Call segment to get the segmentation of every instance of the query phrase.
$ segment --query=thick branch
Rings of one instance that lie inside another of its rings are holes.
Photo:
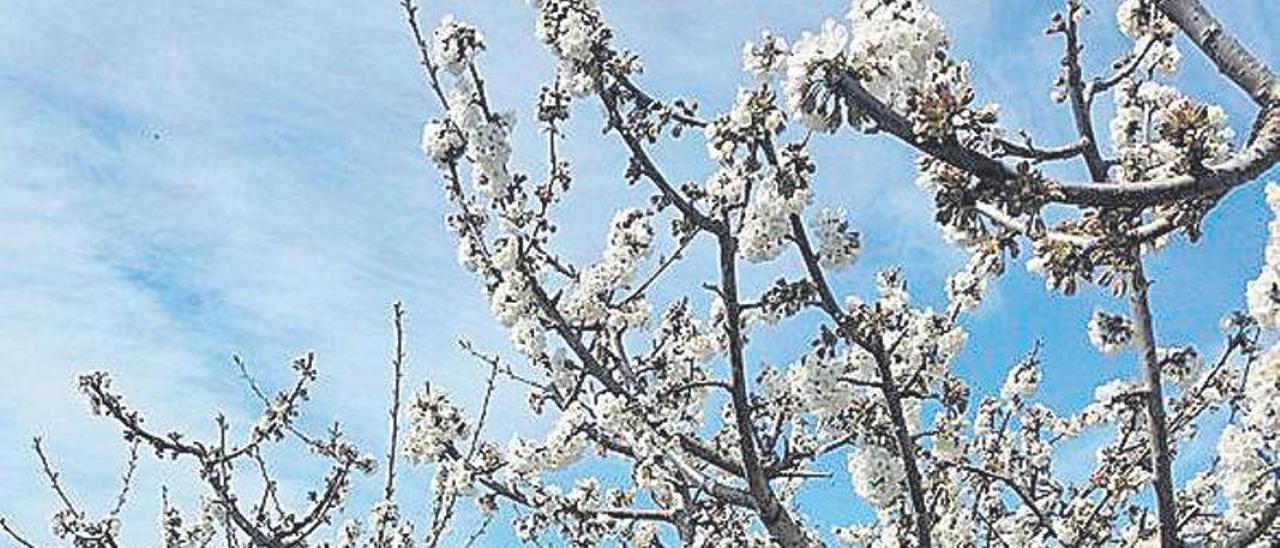
[[[1280,100],[1280,84],[1271,68],[1255,56],[1232,35],[1225,30],[1212,14],[1208,12],[1198,0],[1158,0],[1158,8],[1177,24],[1217,67],[1220,71],[1254,100],[1259,106],[1267,107]]]
[[[748,396],[741,329],[741,312],[738,297],[736,265],[736,240],[727,233],[719,236],[721,281],[722,296],[725,302],[726,329],[729,341],[729,356],[731,368],[731,393],[740,451],[748,485],[757,513],[775,541],[786,547],[801,547],[806,545],[804,531],[777,499],[771,488],[757,452],[755,433]]]
[[[1003,154],[1020,157],[1039,162],[1062,160],[1074,157],[1083,153],[1091,142],[1086,139],[1080,139],[1075,142],[1060,146],[1047,148],[1040,148],[1033,145],[1028,137],[1026,144],[1020,144],[1004,138],[997,138],[995,142]]]
[[[1172,457],[1168,439],[1169,435],[1165,411],[1161,372],[1148,297],[1149,283],[1144,274],[1141,257],[1135,252],[1131,286],[1131,300],[1138,344],[1141,354],[1146,387],[1145,398],[1148,417],[1152,472],[1156,496],[1162,548],[1172,548],[1182,546],[1177,534],[1177,508],[1172,473]]]
[[[1224,192],[1256,178],[1280,160],[1280,117],[1274,107],[1260,112],[1248,147],[1225,162],[1205,168],[1201,173],[1117,185],[1104,182],[1052,182],[1056,195],[1049,197],[1050,201],[1080,206],[1109,207],[1121,206],[1136,207]],[[860,109],[876,121],[878,127],[917,149],[986,181],[1003,183],[1016,180],[1020,175],[1016,167],[964,146],[952,137],[941,140],[925,140],[916,136],[909,121],[886,105],[864,88],[854,75],[846,74],[835,82],[834,90],[850,104]]]

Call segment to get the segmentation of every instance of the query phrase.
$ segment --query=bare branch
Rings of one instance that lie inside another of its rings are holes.
[[[393,304],[393,323],[395,338],[394,354],[391,361],[393,376],[391,394],[391,404],[389,412],[389,439],[387,449],[387,467],[384,484],[383,497],[383,502],[390,503],[394,500],[400,411],[401,389],[405,356],[403,319],[404,313],[402,304],[398,301]],[[378,523],[377,538],[378,546],[385,541],[385,532],[386,519]]]
[[[129,456],[126,465],[125,471],[121,478],[121,486],[115,499],[115,502],[108,514],[110,516],[118,516],[123,508],[127,501],[127,497],[133,483],[134,474],[136,471],[139,454],[138,452],[139,442],[135,440],[129,447]]]
[[[15,530],[4,517],[0,517],[0,527],[9,537],[22,546],[28,548],[36,548],[36,545],[29,541]]]
[[[80,517],[84,515],[75,505],[68,494],[60,483],[60,475],[52,466],[43,448],[42,438],[38,437],[33,438],[32,447],[38,458],[44,475],[48,481],[52,490],[56,493],[66,509],[73,514]]]

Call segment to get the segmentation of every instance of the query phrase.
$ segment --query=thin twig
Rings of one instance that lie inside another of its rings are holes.
[[[127,500],[127,496],[131,488],[138,461],[139,454],[138,449],[140,443],[137,439],[130,443],[129,452],[129,457],[127,462],[125,471],[121,479],[121,486],[116,498],[113,506],[107,515],[111,516],[118,516]]]
[[[14,529],[10,525],[4,517],[0,517],[0,528],[16,542],[27,548],[36,548],[36,545],[27,540]]]
[[[43,448],[43,439],[37,436],[33,440],[33,448],[40,462],[43,472],[51,487],[60,499],[67,510],[78,517],[83,517],[83,513],[79,511],[73,503],[71,498],[60,483],[60,473],[55,470],[51,464]]]
[[[398,301],[393,304],[393,323],[395,335],[395,342],[394,353],[391,363],[393,372],[391,395],[392,402],[389,412],[390,429],[387,451],[387,468],[384,487],[383,498],[384,503],[392,503],[394,496],[394,486],[396,475],[396,465],[398,441],[399,420],[403,371],[405,356],[403,318],[404,314],[402,303]],[[385,525],[387,520],[381,520],[378,525],[377,538],[378,545],[383,544],[385,537]]]

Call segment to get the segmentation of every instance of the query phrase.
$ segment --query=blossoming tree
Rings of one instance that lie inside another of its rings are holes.
[[[1067,105],[1078,139],[1044,148],[979,101],[966,61],[952,57],[944,24],[924,0],[853,0],[845,24],[829,20],[817,31],[788,39],[768,33],[743,48],[743,68],[757,77],[725,113],[702,113],[693,99],[665,99],[645,90],[639,56],[620,47],[596,0],[535,0],[537,37],[558,62],[554,79],[541,88],[533,119],[546,137],[547,172],[538,176],[513,169],[511,134],[516,115],[490,102],[480,59],[486,44],[479,29],[450,17],[424,32],[412,0],[403,4],[429,86],[443,116],[425,124],[421,147],[440,175],[462,266],[473,273],[523,363],[471,351],[492,371],[482,407],[467,413],[434,383],[401,402],[401,310],[395,309],[397,342],[383,496],[365,519],[322,528],[341,514],[353,474],[379,467],[334,431],[326,437],[307,436],[293,422],[317,372],[309,356],[296,361],[297,385],[272,399],[250,381],[267,411],[243,441],[198,442],[152,430],[98,372],[79,379],[95,411],[116,421],[132,444],[198,463],[210,496],[195,520],[167,507],[161,523],[167,546],[206,545],[218,537],[252,545],[429,546],[477,541],[451,528],[461,501],[472,501],[483,516],[510,516],[517,537],[582,545],[815,546],[831,541],[876,546],[1277,545],[1280,537],[1280,348],[1265,345],[1280,322],[1280,221],[1272,224],[1264,271],[1247,288],[1248,312],[1226,315],[1221,349],[1160,345],[1150,309],[1143,257],[1182,234],[1195,243],[1203,221],[1229,191],[1253,181],[1280,160],[1280,80],[1196,0],[1120,0],[1116,9],[1120,29],[1133,43],[1108,74],[1084,75],[1080,23],[1088,13],[1081,0],[1065,0],[1046,31],[1065,46],[1051,99]],[[919,153],[917,181],[934,197],[937,224],[971,259],[946,281],[947,305],[938,311],[912,302],[902,270],[878,272],[875,296],[837,295],[828,277],[856,262],[861,236],[838,209],[811,210],[819,170],[807,149],[817,139],[891,138]],[[1011,367],[999,393],[974,394],[952,365],[965,340],[964,313],[979,306],[988,284],[1024,251],[1049,290],[1070,294],[1090,283],[1111,290],[1118,303],[1087,320],[1088,335],[1101,352],[1133,351],[1132,375],[1097,387],[1093,403],[1075,412],[1054,411],[1037,400],[1041,363],[1037,351]],[[589,104],[604,113],[607,137],[628,160],[625,180],[652,188],[652,199],[615,212],[599,259],[575,265],[558,248],[563,198],[574,190],[574,169],[559,147],[568,118]],[[237,467],[253,470],[262,445],[297,440],[333,463],[333,471],[304,510],[281,509],[267,477],[260,505],[228,488]],[[1181,60],[1180,33],[1258,106],[1251,132],[1241,142],[1228,126],[1223,109],[1188,96],[1169,83]],[[793,503],[811,481],[828,477],[832,454],[842,456],[853,480],[850,492],[874,510],[874,518],[825,532]],[[528,389],[530,410],[556,419],[542,439],[495,442],[482,435],[493,385],[510,381]],[[751,336],[776,329],[803,314],[823,318],[806,351],[781,367],[753,368]],[[70,503],[38,443],[37,453],[66,508],[56,519],[55,535],[85,546],[115,545],[118,509],[96,520]],[[650,150],[665,138],[703,141],[714,174],[704,181],[677,183]],[[396,500],[397,454],[433,470],[429,522],[414,524]],[[1086,432],[1106,432],[1091,474],[1076,482],[1054,472],[1059,447]],[[656,290],[695,246],[712,250],[714,267],[701,285],[659,302]],[[1225,417],[1215,459],[1179,483],[1171,471],[1180,449],[1207,436],[1203,424]],[[775,266],[778,282],[754,294],[738,283],[743,262]],[[615,485],[591,476],[595,460],[625,465],[629,481]],[[1114,102],[1107,147],[1095,128],[1094,103],[1108,97]],[[1075,162],[1089,175],[1083,182],[1056,178],[1045,168]],[[1280,214],[1280,186],[1267,187],[1267,203]],[[794,253],[799,270],[774,262]],[[11,537],[32,545],[2,520]]]

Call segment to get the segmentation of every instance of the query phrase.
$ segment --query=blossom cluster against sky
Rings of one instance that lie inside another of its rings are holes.
[[[125,453],[112,426],[90,418],[72,383],[74,372],[100,368],[113,370],[118,387],[159,425],[209,434],[215,409],[244,425],[257,413],[229,361],[234,352],[268,385],[286,381],[290,357],[315,350],[322,377],[302,423],[319,429],[340,416],[369,452],[381,453],[391,301],[402,298],[409,312],[412,384],[429,376],[473,405],[484,373],[454,342],[464,336],[484,350],[506,351],[505,337],[490,318],[478,286],[459,266],[444,226],[440,183],[417,149],[422,122],[435,115],[396,1],[358,1],[173,3],[148,0],[119,5],[62,0],[12,0],[0,4],[0,369],[0,512],[40,535],[54,506],[28,449],[31,436],[43,435],[84,505],[107,506]],[[619,43],[642,54],[648,86],[665,94],[697,97],[706,111],[727,109],[740,83],[739,48],[765,27],[790,38],[846,11],[845,1],[712,0],[655,2],[604,1]],[[862,262],[833,280],[842,292],[866,292],[875,269],[901,264],[916,298],[941,305],[943,278],[964,259],[942,242],[924,192],[915,187],[911,153],[895,142],[845,133],[816,145],[818,204],[844,206],[865,236]],[[957,368],[978,387],[993,388],[1036,339],[1044,341],[1045,391],[1052,403],[1073,407],[1087,400],[1096,382],[1131,373],[1132,355],[1100,356],[1090,348],[1083,325],[1095,307],[1122,310],[1104,295],[1053,296],[1031,275],[1016,267],[997,284],[984,308],[967,320],[971,338]],[[1017,0],[934,0],[946,20],[957,56],[970,59],[981,99],[1000,103],[1005,127],[1029,129],[1043,145],[1071,141],[1067,108],[1047,101],[1061,45],[1041,32],[1055,3]],[[1257,183],[1232,194],[1209,221],[1202,244],[1175,244],[1152,261],[1153,296],[1160,342],[1197,341],[1214,348],[1217,318],[1243,305],[1243,287],[1261,265],[1267,215]],[[449,11],[480,26],[490,49],[484,57],[494,102],[526,116],[553,65],[532,34],[533,11],[517,0],[427,0],[421,16],[428,28]],[[576,204],[639,202],[645,193],[624,185],[619,143],[599,136],[598,114],[588,105],[565,146],[579,173]],[[1280,6],[1266,0],[1223,0],[1207,3],[1261,58],[1280,63],[1280,46],[1266,24],[1280,20]],[[140,486],[126,516],[127,538],[150,545],[161,483],[189,487],[181,466],[143,459]],[[1253,110],[1188,44],[1182,82],[1191,95],[1223,104],[1241,136]],[[1085,26],[1087,67],[1096,75],[1125,44],[1114,24],[1112,3],[1098,0]],[[598,251],[611,210],[577,206],[563,243],[586,258]],[[537,425],[511,419],[524,413],[518,391],[507,390],[498,399],[491,435],[537,434]],[[696,155],[675,147],[665,154],[679,179],[704,179],[713,168]],[[533,169],[541,160],[535,127],[524,119],[517,133],[515,163]],[[807,343],[780,337],[756,350],[755,363],[778,363]],[[858,509],[808,498],[800,506],[829,512],[832,523],[847,523]],[[281,470],[287,481],[315,481],[318,471],[302,466]],[[849,493],[847,476],[837,475],[822,494]],[[696,288],[698,271],[678,274]]]

